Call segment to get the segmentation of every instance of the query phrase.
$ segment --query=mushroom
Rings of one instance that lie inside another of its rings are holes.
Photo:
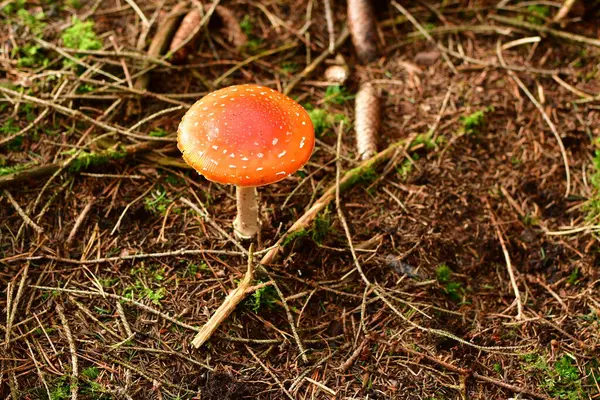
[[[259,229],[258,209],[256,187],[270,184],[282,180],[302,167],[309,159],[314,147],[314,129],[310,118],[302,106],[290,98],[268,87],[248,84],[229,87],[212,92],[195,103],[184,115],[178,129],[178,146],[185,161],[208,180],[224,184],[234,184],[237,188],[237,216],[233,222],[234,231],[239,238],[248,239],[253,237]]]

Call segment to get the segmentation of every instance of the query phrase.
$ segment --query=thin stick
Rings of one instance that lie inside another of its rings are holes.
[[[300,355],[304,363],[308,363],[308,359],[306,355],[306,351],[298,334],[295,325],[294,319],[292,315],[284,295],[283,294],[274,279],[269,275],[273,286],[276,290],[278,294],[281,299],[285,312],[293,334],[294,339],[300,351]]]
[[[94,199],[90,199],[86,205],[77,218],[73,227],[70,232],[68,237],[66,243],[68,249],[71,245],[80,227],[84,221],[91,209],[94,203]]]
[[[8,190],[5,189],[3,192],[6,197],[17,212],[24,222],[26,224],[35,230],[40,235],[44,233],[44,230],[32,220],[30,218],[26,213],[20,206],[13,197]]]
[[[132,0],[125,0],[132,8],[135,12],[140,18],[142,22],[142,24],[147,28],[150,24],[147,18],[137,4]]]
[[[153,137],[139,133],[133,133],[121,127],[112,125],[109,124],[90,117],[78,110],[74,110],[54,102],[48,101],[31,96],[22,94],[4,87],[0,86],[0,91],[17,98],[39,105],[52,108],[61,114],[87,121],[92,124],[104,129],[108,132],[115,132],[120,134],[138,139],[165,142],[176,142],[175,137]]]
[[[172,317],[135,300],[114,294],[105,292],[103,293],[91,291],[71,289],[56,287],[49,287],[45,286],[31,285],[30,287],[42,290],[63,292],[81,295],[87,295],[112,298],[135,305],[141,309],[161,317],[168,321],[187,329],[195,331],[199,331],[198,327],[191,326]]]
[[[350,34],[347,26],[341,33],[335,44],[333,52],[329,48],[316,58],[308,65],[295,77],[287,84],[283,92],[284,94],[289,95],[290,93],[298,83],[309,75],[326,59],[331,55],[340,47],[341,47],[348,38]]]
[[[82,265],[109,263],[124,261],[132,261],[150,258],[172,257],[184,255],[214,254],[221,255],[241,256],[245,254],[241,252],[221,250],[199,249],[181,249],[173,251],[154,253],[141,253],[121,256],[109,257],[86,260],[80,260],[47,255],[28,257],[19,257],[0,259],[0,262],[20,261],[24,259],[32,261],[44,259],[51,260],[63,263]]]
[[[275,381],[286,395],[289,399],[293,400],[295,399],[278,378],[260,359],[252,350],[248,345],[245,346],[247,350],[251,355],[261,366]]]
[[[565,0],[563,4],[557,13],[554,18],[554,22],[557,22],[566,17],[569,13],[574,4],[575,4],[576,0]]]
[[[600,47],[600,39],[596,39],[557,30],[541,25],[534,24],[523,21],[505,17],[497,14],[491,14],[489,18],[506,24],[530,30],[548,34],[556,37],[573,41],[579,43]]]
[[[74,340],[66,317],[62,305],[56,302],[55,306],[60,319],[61,320],[62,328],[63,329],[68,342],[71,355],[71,363],[72,367],[71,382],[70,386],[71,390],[71,400],[77,400],[78,392],[78,365],[77,352]]]
[[[327,28],[329,36],[329,52],[333,53],[335,50],[335,34],[333,16],[331,2],[331,0],[324,0],[325,16],[327,24]]]
[[[199,348],[210,338],[220,325],[233,311],[237,306],[249,293],[248,289],[252,286],[252,283],[254,274],[253,257],[253,245],[251,245],[248,254],[247,270],[245,276],[236,289],[235,289],[228,294],[226,298],[204,326],[201,327],[197,335],[196,335],[191,343],[195,348]]]
[[[558,143],[563,161],[566,177],[566,189],[565,198],[569,196],[570,192],[571,183],[569,162],[563,142],[555,126],[541,105],[516,74],[512,70],[507,70],[508,74],[528,97],[538,110],[550,128]],[[497,46],[497,55],[501,65],[506,66],[502,53],[501,41],[498,41]]]
[[[523,319],[523,306],[522,306],[520,293],[517,285],[515,276],[509,253],[508,252],[502,233],[500,230],[498,223],[492,210],[489,201],[485,199],[488,209],[492,223],[494,227],[502,248],[506,263],[507,268],[510,278],[516,301],[517,307],[517,314],[516,318],[519,320]]]
[[[427,40],[435,45],[441,52],[442,56],[448,65],[451,70],[455,74],[459,74],[456,68],[444,50],[446,49],[437,43],[433,38],[407,10],[398,3],[396,1],[392,1],[392,5],[402,13],[419,31]]]

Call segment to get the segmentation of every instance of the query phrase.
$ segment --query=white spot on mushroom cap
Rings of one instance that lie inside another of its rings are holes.
[[[265,168],[262,167],[259,167],[255,170],[257,171],[261,171]]]
[[[214,150],[218,150],[218,146],[217,145],[213,145],[212,147]]]
[[[302,137],[301,142],[299,147],[302,148],[303,148],[303,147],[305,143],[305,137]]]
[[[276,145],[278,142],[278,138],[274,138],[272,142],[273,145]]]
[[[284,175],[287,173],[284,171],[280,171],[282,172],[277,172],[276,175]]]
[[[279,153],[277,157],[280,158],[284,156],[284,155],[288,152],[284,151],[280,153],[280,155]]]
[[[265,155],[262,153],[257,153],[257,157],[260,158],[261,158]]]

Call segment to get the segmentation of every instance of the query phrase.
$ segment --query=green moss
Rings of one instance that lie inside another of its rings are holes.
[[[97,153],[84,151],[79,154],[75,160],[73,160],[69,166],[69,171],[76,172],[95,166],[106,164],[112,160],[124,158],[126,155],[126,151],[110,149]],[[64,153],[65,154],[72,154],[76,152],[76,150],[72,150]]]
[[[102,46],[102,41],[97,36],[94,30],[94,21],[82,21],[74,16],[72,20],[72,25],[61,34],[61,39],[65,47],[78,50],[99,50]]]
[[[240,27],[243,32],[247,35],[251,35],[254,29],[254,23],[251,18],[250,15],[246,14],[240,22]]]
[[[150,131],[148,135],[152,137],[164,137],[168,135],[168,132],[165,130],[160,128],[156,128],[151,131]]]
[[[569,276],[568,280],[567,278],[567,283],[574,285],[576,284],[580,277],[580,273],[579,268],[575,268],[571,273]]]
[[[452,273],[451,269],[444,263],[442,263],[437,267],[436,272],[436,278],[440,284],[445,284],[451,281],[450,280]]]
[[[324,109],[309,109],[308,112],[314,127],[315,133],[319,138],[322,134],[331,128],[335,125],[343,121],[345,127],[350,127],[350,122],[347,117],[343,114],[339,113],[330,113]]]
[[[312,227],[310,231],[310,235],[313,241],[318,244],[322,244],[323,242],[332,231],[332,224],[331,217],[328,207],[325,210],[319,213],[316,217]]]
[[[265,307],[269,309],[273,308],[278,298],[278,295],[276,291],[270,284],[269,286],[264,286],[260,288],[253,292],[251,297],[246,301],[246,305],[250,307],[254,313],[258,313],[260,309]],[[257,283],[265,283],[260,281]]]
[[[485,127],[487,120],[486,114],[494,110],[492,106],[475,112],[467,116],[461,117],[461,119],[465,133],[471,135],[475,135],[481,133]]]
[[[289,234],[285,236],[282,242],[282,247],[286,247],[289,244],[293,242],[297,239],[303,237],[307,237],[308,233],[305,229],[301,229],[301,230],[296,231]]]
[[[168,198],[165,188],[160,187],[155,190],[148,196],[144,198],[144,208],[148,211],[154,214],[160,215],[164,215],[167,209],[173,200]]]
[[[543,357],[535,354],[531,354],[523,358],[526,364],[524,368],[529,371],[537,372],[539,375],[539,387],[549,393],[551,397],[559,399],[572,400],[578,400],[583,398],[584,393],[582,385],[582,379],[573,358],[568,355],[564,355],[552,364]]]
[[[349,171],[350,177],[347,181],[340,183],[340,191],[343,191],[359,183],[368,184],[374,181],[379,176],[377,172],[373,167],[369,166],[364,166],[362,167],[357,167]]]
[[[436,272],[436,278],[440,284],[444,289],[444,293],[450,297],[454,301],[459,301],[463,298],[464,290],[461,283],[454,281],[451,279],[453,272],[444,262],[437,267]]]
[[[96,367],[89,367],[82,370],[82,375],[91,380],[95,380],[98,377],[99,373],[98,368]]]
[[[22,171],[27,169],[35,165],[35,164],[31,163],[27,163],[25,164],[20,164],[12,166],[4,167],[0,167],[0,176],[3,176],[8,175]]]
[[[532,4],[527,7],[527,11],[532,15],[527,15],[527,21],[539,25],[543,25],[545,21],[550,15],[550,9],[547,5]]]
[[[86,50],[97,50],[101,48],[103,44],[101,40],[97,36],[94,30],[94,21],[82,21],[74,16],[72,20],[72,24],[69,28],[65,29],[61,35],[61,39],[65,47],[72,49],[88,51]],[[65,66],[70,67],[76,65],[73,61],[66,59],[64,62]]]
[[[326,103],[343,104],[347,101],[355,98],[355,95],[350,94],[344,86],[338,85],[332,85],[327,87],[324,100]]]

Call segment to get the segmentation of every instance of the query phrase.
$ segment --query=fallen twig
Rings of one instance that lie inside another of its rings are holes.
[[[548,34],[555,37],[568,40],[579,43],[600,47],[600,39],[595,39],[550,28],[543,25],[539,25],[523,21],[494,14],[489,16],[490,19],[503,23],[521,28]]]
[[[249,289],[255,289],[252,284],[254,272],[252,244],[248,253],[247,270],[243,280],[239,283],[238,287],[229,293],[226,298],[204,326],[200,330],[191,343],[196,348],[200,347],[210,338],[220,325],[233,311],[242,300],[250,293]]]
[[[23,182],[42,178],[51,175],[60,169],[64,164],[64,162],[58,162],[30,168],[0,177],[0,188],[14,185]],[[149,151],[162,145],[158,142],[146,142],[138,144],[126,146],[120,150],[118,159],[128,158],[137,154]],[[108,158],[116,152],[113,150],[105,150],[96,154],[100,158]]]
[[[305,78],[309,75],[326,59],[331,55],[341,46],[342,46],[349,36],[349,32],[348,28],[344,28],[336,42],[332,52],[329,48],[316,58],[308,65],[285,86],[283,93],[289,95],[294,88],[301,80]]]
[[[523,308],[522,304],[521,297],[517,284],[509,253],[508,252],[503,235],[499,227],[499,225],[491,208],[491,206],[487,198],[485,200],[493,226],[494,226],[498,239],[501,245],[504,256],[505,257],[506,265],[510,278],[511,283],[514,293],[517,306],[517,311],[516,320],[523,320]]]
[[[69,344],[69,348],[71,355],[71,381],[70,385],[71,391],[71,400],[77,400],[78,396],[78,366],[77,351],[73,337],[69,326],[68,321],[64,313],[63,306],[56,301],[55,307],[60,319],[62,327],[66,337]]]
[[[557,22],[561,20],[567,16],[571,10],[576,1],[577,0],[565,0],[563,4],[553,19],[554,22]]]
[[[260,262],[261,265],[271,264],[275,260],[282,248],[282,245],[286,238],[295,233],[307,228],[314,220],[320,211],[324,210],[335,198],[337,184],[333,184],[325,192],[287,231],[280,238],[276,243],[263,257]],[[396,153],[397,149],[406,145],[406,140],[401,140],[390,145],[389,147],[373,156],[371,159],[364,161],[355,168],[347,172],[341,177],[339,188],[340,192],[345,192],[361,181],[360,178],[367,172],[377,167],[391,158]]]
[[[4,190],[4,194],[8,200],[15,209],[24,222],[26,224],[35,230],[39,234],[43,234],[44,230],[32,220],[27,214],[20,206],[8,190]],[[0,177],[0,188],[2,181]]]

